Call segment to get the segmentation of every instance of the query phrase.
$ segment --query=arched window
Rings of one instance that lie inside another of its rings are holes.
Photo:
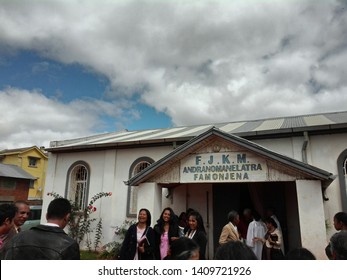
[[[85,209],[87,207],[89,187],[89,165],[84,162],[77,162],[69,168],[67,179],[66,197],[71,201],[81,210]]]
[[[144,160],[145,161],[141,161],[137,163],[134,167],[132,171],[131,177],[130,178],[139,173],[150,165],[152,164],[148,161]]]
[[[129,186],[128,189],[127,210],[127,216],[130,217],[136,217],[137,213],[137,205],[138,187],[136,186]],[[131,178],[145,169],[149,166],[154,162],[154,160],[148,157],[142,157],[134,161],[129,170],[129,178]]]
[[[346,212],[347,210],[347,150],[346,150],[342,152],[338,158],[337,162],[338,168],[338,172],[340,187],[340,191],[342,203],[342,211]]]

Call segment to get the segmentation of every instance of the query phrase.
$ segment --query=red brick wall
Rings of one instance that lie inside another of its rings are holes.
[[[16,185],[13,189],[5,188],[0,184],[0,201],[10,201],[23,200],[27,201],[28,197],[30,182],[29,180],[17,179],[16,180]],[[1,179],[2,183],[6,180],[3,176]],[[13,181],[13,178],[9,180]]]

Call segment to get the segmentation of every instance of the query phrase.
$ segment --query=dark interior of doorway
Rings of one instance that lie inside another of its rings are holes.
[[[282,226],[284,240],[286,245],[287,234],[286,231],[286,215],[285,194],[284,187],[280,187],[278,183],[265,182],[261,183],[219,183],[213,185],[213,221],[214,229],[213,233],[214,241],[214,250],[219,246],[219,236],[224,225],[228,223],[227,216],[231,210],[236,210],[241,214],[245,208],[255,209],[259,212],[261,216],[265,218],[266,214],[266,208],[270,207],[275,209],[278,218]]]

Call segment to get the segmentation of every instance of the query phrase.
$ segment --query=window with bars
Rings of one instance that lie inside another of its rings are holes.
[[[78,164],[71,169],[70,174],[69,187],[68,198],[75,203],[76,206],[81,210],[85,209],[87,205],[88,185],[88,170],[85,165],[79,164]]]
[[[139,173],[150,165],[151,163],[147,161],[142,161],[138,163],[137,163],[134,168],[132,173],[132,177],[133,176]]]
[[[138,190],[138,186],[129,186],[128,191],[128,196],[127,205],[128,203],[127,212],[127,216],[130,217],[136,217],[137,213],[137,208]],[[147,157],[143,157],[135,161],[134,162],[131,166],[129,172],[129,178],[133,177],[134,176],[142,171],[152,164],[155,161],[152,159]]]

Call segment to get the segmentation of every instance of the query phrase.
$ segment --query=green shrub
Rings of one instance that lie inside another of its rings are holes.
[[[103,259],[118,259],[119,253],[127,231],[130,226],[136,223],[136,221],[134,220],[126,220],[121,224],[123,225],[117,226],[115,228],[115,239],[117,240],[108,243],[103,246],[98,258]]]

